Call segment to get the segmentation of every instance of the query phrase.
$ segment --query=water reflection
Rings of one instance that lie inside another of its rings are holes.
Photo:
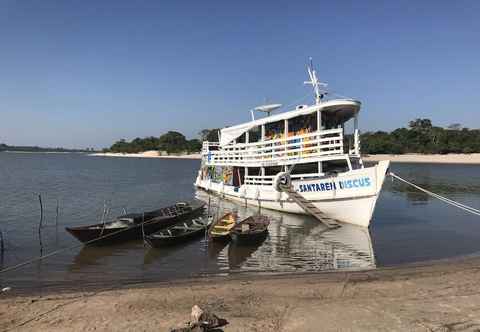
[[[318,271],[344,269],[370,269],[375,267],[375,261],[369,230],[351,225],[343,225],[340,229],[330,230],[316,220],[308,216],[288,214],[262,209],[261,213],[269,216],[273,219],[269,227],[269,235],[264,242],[256,245],[246,246],[229,243],[227,250],[216,243],[213,248],[209,248],[209,257],[214,258],[215,253],[220,261],[228,262],[229,271],[273,271],[277,272],[298,271]],[[204,192],[200,191],[196,193],[197,198],[208,202],[209,198],[212,205],[212,209],[236,211],[241,219],[258,212],[258,207],[247,207],[209,195]]]

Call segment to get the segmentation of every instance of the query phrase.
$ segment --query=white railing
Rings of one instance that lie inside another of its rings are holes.
[[[273,185],[273,183],[275,176],[270,176],[264,175],[266,176],[245,176],[244,180],[246,185]],[[302,179],[315,178],[319,176],[319,174],[313,173],[309,173],[307,174],[292,174],[291,177],[292,180]]]
[[[245,143],[233,144],[222,147],[217,143],[204,142],[202,150],[205,160],[209,164],[244,164],[273,165],[285,161],[301,159],[306,159],[329,155],[344,154],[343,141],[343,130],[339,128],[284,138],[252,143]]]
[[[271,185],[273,184],[273,180],[275,176],[245,176],[245,184],[248,185]]]

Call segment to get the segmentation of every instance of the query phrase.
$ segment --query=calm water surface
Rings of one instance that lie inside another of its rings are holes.
[[[210,245],[202,239],[172,248],[160,249],[149,249],[140,242],[132,242],[110,247],[79,247],[14,271],[0,275],[0,284],[24,289],[42,286],[69,287],[115,281],[119,283],[167,280],[205,275],[250,272],[295,272],[362,269],[480,253],[480,219],[406,187],[387,178],[369,230],[347,225],[335,230],[326,232],[323,226],[310,217],[261,210],[273,218],[266,241],[257,246]],[[206,194],[195,192],[192,185],[200,162],[195,160],[176,160],[91,157],[79,154],[34,154],[0,153],[0,228],[4,233],[5,250],[0,259],[2,268],[79,243],[64,230],[64,226],[83,225],[98,222],[101,218],[105,203],[109,208],[111,217],[121,214],[125,210],[131,212],[153,209],[197,196],[208,201]],[[477,208],[480,208],[480,165],[394,164],[391,169],[399,175],[433,191]],[[246,208],[212,197],[212,205],[222,210],[237,210],[240,215],[247,215],[257,212],[257,208]],[[42,230],[38,229],[40,214],[38,194],[41,194],[45,210]],[[56,215],[57,201],[59,208],[58,220]]]

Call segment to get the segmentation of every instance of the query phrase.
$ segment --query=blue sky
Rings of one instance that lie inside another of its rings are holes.
[[[305,101],[314,101],[310,89],[302,84],[306,77],[305,66],[309,57],[313,58],[321,80],[328,82],[330,90],[362,100],[363,106],[360,121],[362,130],[389,130],[405,125],[415,117],[429,117],[437,126],[459,122],[471,128],[480,128],[477,97],[480,86],[480,34],[480,1],[193,1],[25,1],[1,0],[0,5],[0,141],[8,144],[77,147],[105,147],[119,139],[158,135],[169,130],[177,130],[193,138],[201,129],[235,124],[249,119],[248,110],[266,101],[290,104],[306,96]]]

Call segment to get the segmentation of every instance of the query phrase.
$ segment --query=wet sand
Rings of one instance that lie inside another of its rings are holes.
[[[440,261],[360,272],[273,276],[269,275],[242,275],[186,280],[175,283],[165,283],[134,285],[113,290],[67,292],[58,294],[46,293],[40,295],[15,295],[15,290],[0,295],[0,330],[37,331],[125,331],[130,330],[153,331],[168,331],[169,327],[180,326],[189,319],[191,307],[196,304],[209,309],[230,322],[224,331],[370,331],[374,330],[395,331],[478,331],[480,327],[480,294],[478,290],[480,283],[480,257]]]

